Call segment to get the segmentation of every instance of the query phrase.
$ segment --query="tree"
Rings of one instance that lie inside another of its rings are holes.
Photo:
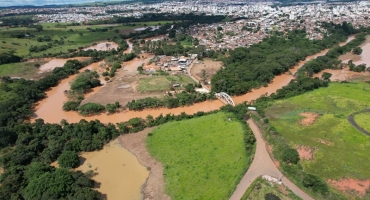
[[[220,26],[218,26],[217,29],[217,31],[220,31],[224,29]]]
[[[322,78],[325,80],[330,80],[330,79],[332,75],[331,73],[325,72],[322,74]]]
[[[295,149],[288,147],[282,152],[282,160],[287,163],[296,164],[297,164],[300,159],[299,160],[299,155],[296,149]]]
[[[201,80],[205,85],[206,83],[206,81],[208,77],[208,75],[205,69],[202,69],[201,72]]]
[[[69,169],[59,168],[52,172],[47,172],[38,177],[31,180],[24,190],[24,199],[42,199],[42,197],[49,196],[53,193],[53,196],[59,199],[66,196],[72,192],[72,186],[74,182],[73,178],[68,170]]]
[[[41,25],[35,25],[36,30],[39,32],[43,31],[43,26]]]
[[[67,168],[74,168],[78,166],[79,164],[79,157],[77,153],[73,151],[65,151],[59,156],[58,160],[58,164],[62,167]]]
[[[351,51],[355,54],[360,55],[361,54],[363,50],[359,47],[356,47]]]
[[[310,188],[315,192],[320,192],[321,194],[325,195],[329,193],[329,189],[326,183],[319,178],[318,176],[311,174],[305,174],[302,181],[304,186],[308,188]]]

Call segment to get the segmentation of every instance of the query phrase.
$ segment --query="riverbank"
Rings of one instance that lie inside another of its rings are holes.
[[[118,138],[120,144],[126,148],[136,156],[140,164],[146,167],[150,172],[150,173],[142,189],[142,191],[145,200],[155,200],[159,199],[164,200],[168,200],[172,199],[165,193],[165,187],[163,165],[159,162],[154,159],[149,153],[146,147],[146,139],[148,134],[155,128],[148,128],[144,130],[137,133],[123,135]]]
[[[106,144],[102,150],[98,151],[81,153],[80,157],[82,158],[83,162],[76,170],[80,170],[84,172],[91,170],[93,170],[94,176],[91,178],[97,182],[96,189],[103,194],[106,199],[136,200],[141,200],[143,197],[141,190],[149,174],[149,172],[146,167],[142,166],[134,155],[126,149],[120,144],[119,139],[115,139],[108,144]]]

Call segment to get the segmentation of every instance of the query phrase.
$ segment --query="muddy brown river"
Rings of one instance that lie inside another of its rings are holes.
[[[85,170],[88,163],[92,165],[92,169],[98,168],[99,175],[93,178],[97,181],[102,183],[98,190],[104,194],[107,194],[108,199],[113,199],[123,193],[128,193],[131,195],[119,197],[122,199],[138,199],[142,198],[140,191],[142,186],[148,176],[148,170],[143,170],[143,167],[131,153],[123,148],[109,150],[113,144],[108,144],[100,151],[89,153],[82,153],[82,156],[86,158],[85,164],[81,166],[81,170]],[[35,114],[32,120],[37,118],[41,118],[48,123],[60,123],[62,119],[66,119],[69,123],[78,122],[82,119],[89,120],[98,120],[103,123],[115,123],[125,121],[135,117],[139,117],[144,118],[149,115],[156,117],[162,114],[164,115],[169,113],[176,114],[180,114],[184,112],[188,114],[193,114],[199,111],[210,111],[218,109],[224,105],[221,101],[217,100],[198,103],[191,106],[183,107],[172,109],[163,108],[155,109],[148,109],[141,111],[123,111],[119,113],[109,115],[103,114],[87,117],[81,116],[74,112],[66,112],[62,110],[63,103],[67,101],[67,97],[64,95],[64,91],[70,89],[70,83],[77,75],[73,75],[66,79],[62,80],[58,86],[52,88],[46,92],[46,98],[38,102],[35,108]],[[319,56],[325,55],[328,49],[311,56],[308,56],[305,60],[300,62],[287,73],[275,77],[272,82],[265,87],[253,90],[241,96],[232,97],[236,104],[257,99],[262,95],[273,93],[284,86],[288,85],[291,80],[295,78],[292,74],[296,73],[299,68],[306,62]],[[135,60],[126,63],[124,68],[136,68],[141,60]],[[94,63],[80,70],[91,69],[96,69],[100,63]],[[120,166],[113,171],[109,166],[110,161]],[[136,183],[133,185],[125,185],[126,182]],[[130,163],[130,167],[126,167],[123,163]],[[100,89],[98,88],[92,91],[90,95]],[[127,52],[131,51],[131,47]],[[113,176],[117,173],[117,177]],[[124,173],[128,176],[123,176]],[[134,169],[141,169],[135,171]]]

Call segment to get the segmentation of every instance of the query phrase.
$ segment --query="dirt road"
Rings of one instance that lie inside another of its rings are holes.
[[[240,200],[243,195],[252,182],[258,177],[262,175],[269,175],[277,178],[281,178],[282,174],[275,165],[268,153],[265,142],[263,139],[261,134],[255,123],[249,118],[248,123],[255,136],[257,146],[255,154],[254,159],[250,167],[239,183],[236,189],[230,198],[230,200]],[[282,179],[283,184],[291,190],[298,196],[305,200],[314,200],[311,197],[301,190],[294,184],[286,178],[284,176]]]

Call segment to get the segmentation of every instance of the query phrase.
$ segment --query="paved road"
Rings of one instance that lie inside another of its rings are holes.
[[[236,189],[230,198],[230,200],[239,200],[243,195],[252,182],[258,177],[262,175],[267,175],[272,176],[277,178],[281,178],[282,174],[275,165],[272,160],[267,151],[265,142],[264,141],[259,130],[253,120],[249,118],[248,123],[255,136],[257,146],[254,159],[250,167],[239,183]],[[288,178],[283,177],[282,180],[283,184],[291,190],[298,196],[305,200],[314,200],[312,198],[301,190],[294,184],[287,179]]]

